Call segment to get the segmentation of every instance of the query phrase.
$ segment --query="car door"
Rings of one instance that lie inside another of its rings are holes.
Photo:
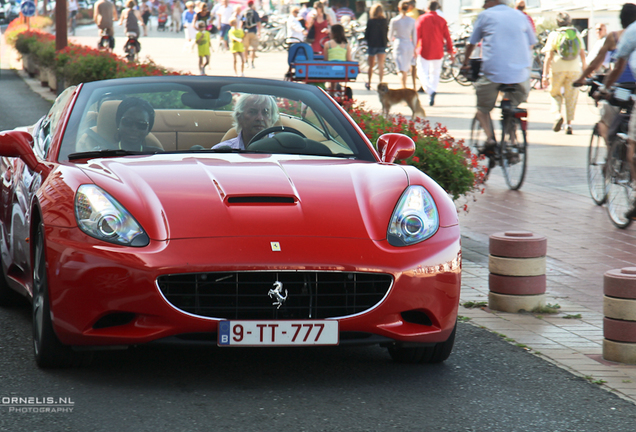
[[[9,241],[7,245],[9,260],[5,263],[13,265],[12,272],[22,273],[29,270],[30,250],[27,240],[30,236],[30,226],[32,203],[33,197],[37,192],[42,182],[41,174],[33,171],[19,158],[2,158],[3,180],[2,190],[3,234],[7,235]],[[37,158],[42,161],[46,159],[61,116],[70,98],[73,94],[73,88],[69,88],[58,97],[50,110],[33,128],[33,149]]]

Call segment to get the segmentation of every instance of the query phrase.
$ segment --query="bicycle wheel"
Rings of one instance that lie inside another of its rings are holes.
[[[484,155],[484,150],[486,139],[486,135],[477,117],[475,117],[472,122],[469,145],[472,155],[471,157],[476,159],[480,167],[485,173],[484,178],[484,182],[487,180],[491,170],[496,164],[496,156],[494,155],[488,157]]]
[[[503,121],[502,127],[501,154],[501,163],[507,185],[512,190],[518,190],[521,186],[525,177],[527,161],[527,149],[526,132],[521,120],[512,116],[512,114],[508,114]]]
[[[606,178],[605,176],[607,195],[607,210],[609,218],[616,227],[623,229],[627,228],[631,224],[632,220],[624,215],[630,209],[634,201],[634,194],[631,185],[631,175],[629,163],[626,158],[627,144],[624,139],[617,137],[612,143],[607,159]]]
[[[461,85],[464,86],[468,86],[472,85],[472,82],[467,80],[467,79],[463,74],[459,73],[457,73],[454,77],[455,81]],[[464,55],[463,53],[459,53],[456,57],[456,61],[461,65],[463,63]]]
[[[452,62],[449,55],[445,54],[442,65],[440,76],[440,82],[445,83],[453,81],[455,77],[454,74]]]
[[[359,65],[359,74],[367,74],[368,72],[367,45],[360,45],[355,51],[353,55],[352,54],[353,61],[357,61]]]
[[[606,201],[607,195],[606,185],[604,176],[605,166],[607,158],[607,147],[603,139],[598,133],[597,127],[595,125],[591,138],[590,145],[588,151],[587,180],[590,193],[592,199],[597,205],[601,205]]]

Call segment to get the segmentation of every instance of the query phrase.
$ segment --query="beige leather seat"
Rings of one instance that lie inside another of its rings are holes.
[[[116,118],[116,111],[121,101],[106,101],[101,104],[97,117],[96,126],[89,128],[80,138],[77,143],[76,148],[77,152],[91,151],[97,148],[106,149],[116,149],[118,141],[116,135],[117,131]],[[163,149],[163,147],[159,140],[150,132],[145,139],[146,145],[156,147]]]

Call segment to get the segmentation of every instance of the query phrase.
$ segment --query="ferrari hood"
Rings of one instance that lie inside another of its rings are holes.
[[[154,240],[185,238],[240,236],[308,236],[381,239],[385,238],[390,217],[399,198],[408,184],[408,177],[400,166],[341,159],[294,156],[226,155],[222,158],[185,155],[175,159],[174,155],[160,155],[149,157],[93,160],[82,169],[95,183],[114,197],[132,214]]]

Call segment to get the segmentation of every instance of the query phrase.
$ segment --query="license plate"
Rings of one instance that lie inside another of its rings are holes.
[[[270,321],[227,321],[219,321],[218,332],[218,346],[298,346],[321,345],[339,345],[339,332],[338,321],[327,320],[299,321],[274,320]]]

